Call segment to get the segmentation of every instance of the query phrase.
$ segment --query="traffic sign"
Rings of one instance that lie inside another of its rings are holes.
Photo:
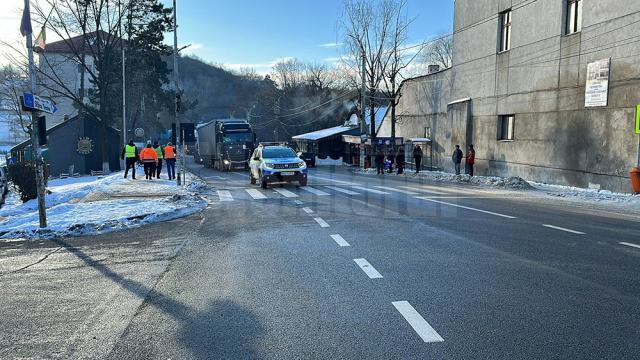
[[[38,110],[48,113],[53,114],[58,111],[58,109],[53,101],[46,99],[30,93],[25,92],[23,95],[23,103],[24,107],[29,109]]]

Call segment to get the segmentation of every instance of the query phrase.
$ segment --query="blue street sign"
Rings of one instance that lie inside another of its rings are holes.
[[[53,101],[46,99],[30,93],[25,92],[23,95],[23,104],[25,108],[33,109],[42,111],[48,113],[52,114],[58,111],[58,109]]]

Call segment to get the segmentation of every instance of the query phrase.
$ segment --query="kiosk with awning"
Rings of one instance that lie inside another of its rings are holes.
[[[295,145],[298,151],[312,153],[316,155],[320,159],[330,158],[336,160],[341,158],[346,159],[345,147],[343,141],[343,135],[347,135],[360,136],[360,127],[357,125],[350,125],[346,124],[299,135],[292,137],[292,141]]]

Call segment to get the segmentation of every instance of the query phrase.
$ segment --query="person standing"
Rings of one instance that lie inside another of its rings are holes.
[[[455,149],[452,155],[452,160],[454,164],[455,169],[455,173],[456,175],[460,175],[461,167],[461,162],[464,155],[459,145],[455,145]]]
[[[146,179],[151,180],[155,174],[155,169],[158,158],[156,152],[152,147],[150,140],[144,149],[140,153],[140,160],[143,162],[145,175],[146,175]]]
[[[170,141],[164,148],[164,156],[167,169],[169,180],[174,180],[175,178],[175,173],[176,153],[175,148],[174,148],[172,143]]]
[[[396,164],[397,172],[398,175],[403,174],[405,163],[405,153],[403,147],[400,147],[395,160]]]
[[[389,150],[386,157],[387,158],[388,166],[388,170],[387,168],[388,173],[392,173],[395,159],[395,155],[393,149]]]
[[[159,179],[161,174],[163,160],[164,156],[164,152],[162,148],[158,143],[158,141],[154,142],[153,148],[157,155],[157,164],[156,168],[155,177]]]
[[[418,174],[419,173],[421,169],[421,165],[423,154],[422,150],[420,146],[416,145],[413,150],[413,154],[412,154],[414,159],[415,165],[416,174]]]
[[[375,158],[375,163],[378,175],[383,174],[384,174],[384,167],[385,157],[381,149],[379,147],[376,151]]]
[[[121,157],[125,162],[125,170],[124,177],[126,180],[128,173],[130,167],[132,171],[132,179],[136,179],[135,172],[136,162],[138,158],[138,150],[133,141],[134,140],[130,140],[123,149]]]
[[[471,143],[468,148],[466,159],[466,164],[467,172],[470,176],[474,176],[475,153],[474,147]]]

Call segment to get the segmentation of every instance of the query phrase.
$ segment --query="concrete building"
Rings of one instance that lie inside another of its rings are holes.
[[[428,136],[432,141],[435,162],[446,171],[454,170],[450,158],[455,144],[465,146],[473,142],[476,150],[476,173],[480,175],[517,176],[530,180],[583,187],[596,187],[618,191],[630,192],[628,172],[638,161],[638,137],[635,133],[635,108],[640,100],[640,54],[637,49],[637,29],[640,22],[640,2],[623,0],[456,0],[455,5],[453,45],[453,66],[449,69],[403,82],[398,113],[397,135],[406,138]],[[378,136],[390,136],[390,120],[387,115]]]

